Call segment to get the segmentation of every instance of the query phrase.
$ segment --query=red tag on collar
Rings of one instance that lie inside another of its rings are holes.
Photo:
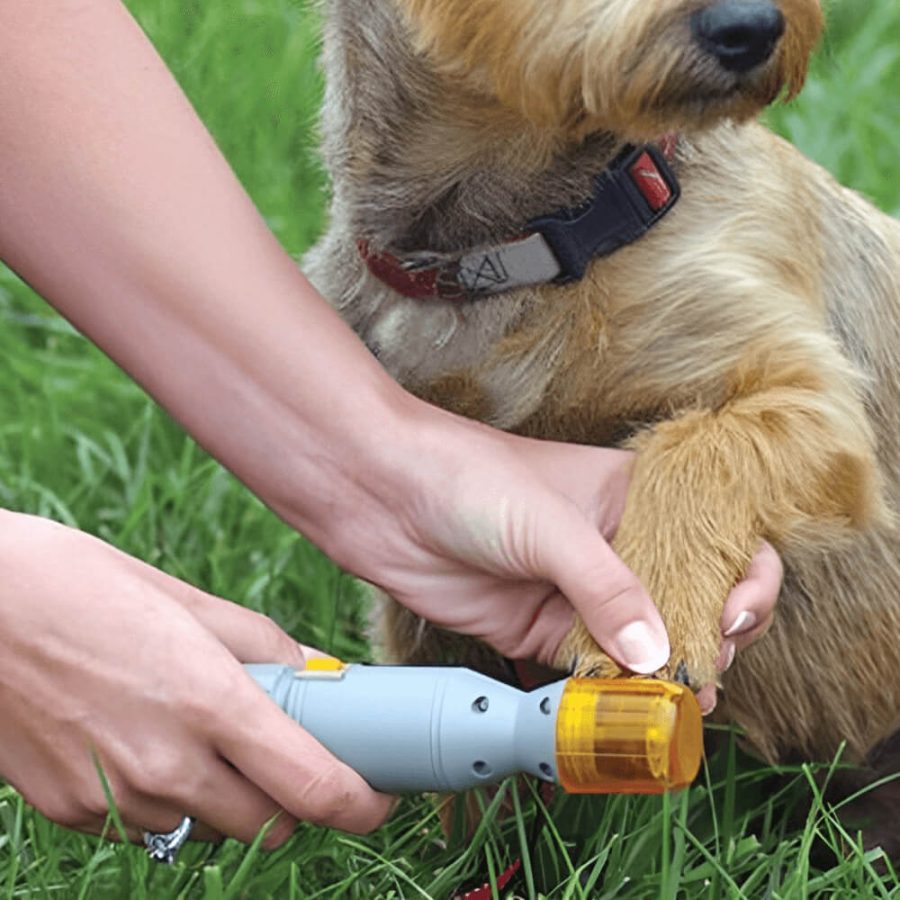
[[[657,212],[668,204],[672,198],[673,192],[649,153],[645,152],[630,167],[629,172],[635,185],[653,211]]]

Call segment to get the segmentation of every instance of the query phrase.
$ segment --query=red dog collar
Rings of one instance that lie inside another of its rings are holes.
[[[359,241],[358,250],[372,274],[399,293],[416,299],[471,300],[536,284],[551,283],[562,284],[580,280],[593,258],[606,256],[640,238],[675,205],[681,193],[678,181],[669,164],[677,145],[677,136],[668,136],[656,144],[627,148],[597,177],[594,194],[580,206],[531,220],[519,236],[497,246],[454,255],[420,253],[406,259],[387,252],[374,252],[367,241]]]

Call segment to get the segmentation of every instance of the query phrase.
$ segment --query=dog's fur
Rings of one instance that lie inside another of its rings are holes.
[[[743,76],[726,73],[693,39],[688,21],[708,0],[329,0],[326,17],[324,139],[334,189],[330,229],[305,262],[308,273],[396,378],[423,397],[469,416],[530,436],[636,448],[638,455],[627,506],[614,546],[659,603],[673,642],[672,670],[683,661],[696,686],[714,679],[722,604],[763,537],[780,549],[787,571],[775,625],[724,676],[722,707],[765,757],[828,760],[846,740],[850,759],[863,763],[900,728],[900,538],[891,513],[900,500],[900,227],[751,119],[781,92],[799,91],[822,21],[817,0],[779,0],[788,28],[770,62]],[[591,193],[594,178],[626,142],[650,140],[675,130],[682,135],[674,165],[683,189],[682,201],[645,239],[591,265],[584,280],[567,286],[548,285],[464,303],[407,299],[372,277],[357,252],[357,239],[398,254],[420,250],[459,251],[504,241],[532,217],[577,204]],[[397,659],[419,660],[446,652],[450,639],[396,608],[387,615],[389,651]],[[556,659],[561,668],[605,673],[612,667],[581,624],[575,626]],[[900,841],[900,802],[894,802],[885,833]]]

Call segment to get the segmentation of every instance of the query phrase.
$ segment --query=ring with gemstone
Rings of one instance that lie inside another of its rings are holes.
[[[159,863],[170,865],[174,863],[176,855],[182,846],[188,839],[194,823],[194,819],[186,815],[176,829],[167,833],[158,833],[147,831],[143,832],[143,840],[150,858]]]

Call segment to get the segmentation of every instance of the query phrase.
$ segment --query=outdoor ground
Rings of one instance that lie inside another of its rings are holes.
[[[1,897],[110,898],[446,898],[462,884],[479,883],[520,855],[525,863],[516,895],[561,898],[900,898],[900,881],[874,853],[862,854],[819,801],[810,770],[793,769],[783,781],[741,756],[727,735],[724,749],[713,756],[694,790],[669,798],[556,798],[546,811],[538,800],[513,797],[517,814],[498,822],[491,806],[473,840],[444,844],[432,807],[425,799],[406,800],[391,824],[367,839],[303,826],[288,846],[266,856],[231,841],[219,847],[190,845],[172,869],[152,865],[139,848],[125,848],[63,831],[25,807],[12,789],[0,786],[0,893]],[[95,533],[117,546],[194,583],[270,614],[299,639],[351,660],[367,659],[360,598],[353,584],[266,510],[191,441],[110,363],[0,267],[0,505],[48,516]],[[325,193],[314,152],[314,123],[320,85],[316,64],[316,19],[302,0],[238,0],[226,4],[193,0],[132,0],[129,4],[177,76],[276,234],[295,255],[313,242],[321,226]],[[900,5],[894,0],[846,0],[831,5],[832,28],[801,101],[772,113],[771,123],[840,178],[895,214],[900,213]],[[840,863],[827,847],[844,847]]]

